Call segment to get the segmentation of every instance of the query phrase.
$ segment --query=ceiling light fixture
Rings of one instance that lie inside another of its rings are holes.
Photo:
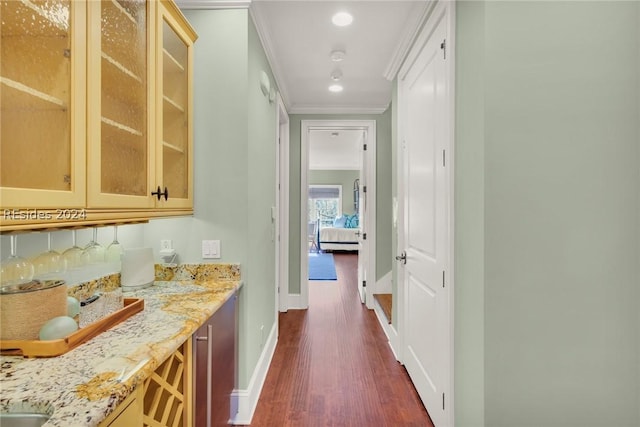
[[[332,61],[335,62],[340,62],[345,59],[346,55],[345,51],[341,50],[335,50],[331,52],[330,56]]]
[[[346,12],[339,12],[332,16],[332,21],[334,25],[341,27],[350,25],[353,21],[353,16],[350,14]]]
[[[343,75],[341,70],[339,69],[335,69],[331,74],[330,76],[332,81],[339,81],[342,77]]]
[[[334,85],[329,86],[328,90],[334,93],[338,93],[343,91],[343,86],[342,86],[338,84],[334,84]]]

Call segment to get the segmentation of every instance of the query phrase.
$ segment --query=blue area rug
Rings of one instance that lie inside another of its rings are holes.
[[[329,253],[309,253],[309,280],[337,280],[337,275],[333,255]]]

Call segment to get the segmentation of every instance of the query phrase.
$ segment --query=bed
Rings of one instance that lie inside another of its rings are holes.
[[[320,224],[318,234],[318,248],[322,251],[332,251],[336,250],[347,251],[358,251],[358,236],[360,231],[360,227],[344,227],[340,222],[334,222],[333,224],[327,225]]]

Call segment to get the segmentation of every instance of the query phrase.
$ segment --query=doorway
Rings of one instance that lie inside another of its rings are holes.
[[[303,120],[301,124],[301,239],[300,249],[301,253],[300,300],[302,307],[309,307],[309,273],[308,268],[310,243],[310,218],[309,213],[314,207],[309,205],[310,145],[314,134],[318,137],[337,138],[342,132],[358,139],[359,174],[347,185],[342,185],[341,191],[348,192],[353,199],[353,209],[349,208],[351,216],[356,215],[358,225],[356,242],[350,241],[358,251],[358,286],[362,302],[369,308],[373,308],[373,296],[375,284],[375,151],[376,137],[374,120],[339,120],[335,121]],[[319,226],[332,222],[331,212],[325,212],[313,219]],[[323,250],[323,245],[318,232],[318,249]],[[332,246],[331,250],[340,248]],[[343,170],[348,170],[343,166]]]

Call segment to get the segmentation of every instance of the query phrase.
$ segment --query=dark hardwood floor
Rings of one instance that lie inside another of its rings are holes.
[[[388,345],[386,337],[373,312],[360,303],[357,288],[357,254],[334,254],[338,276],[338,281],[310,281],[309,298],[310,306],[309,310],[291,310],[279,316],[279,340],[251,426],[273,427],[290,426],[302,427],[325,426],[379,427],[390,426],[433,426],[403,366],[396,361]]]

